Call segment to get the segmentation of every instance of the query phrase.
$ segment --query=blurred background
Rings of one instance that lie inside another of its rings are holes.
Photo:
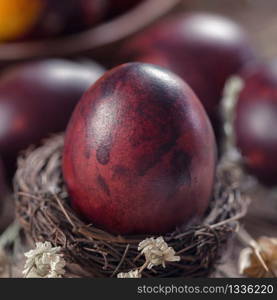
[[[11,33],[0,33],[0,37],[2,41],[9,41],[9,46],[0,48],[0,57],[3,64],[7,60],[17,60],[22,57],[43,56],[50,52],[62,53],[66,53],[74,52],[75,56],[79,50],[90,50],[94,57],[103,53],[103,45],[109,48],[116,42],[120,42],[135,32],[140,30],[159,18],[174,12],[187,11],[201,11],[218,13],[225,16],[230,17],[237,21],[247,29],[255,44],[264,56],[271,57],[274,55],[275,51],[276,38],[274,34],[276,29],[275,11],[277,6],[276,1],[272,0],[265,1],[266,3],[261,0],[240,0],[236,1],[226,0],[212,0],[204,2],[200,0],[169,0],[171,1],[160,0],[145,1],[139,0],[100,0],[98,1],[82,0],[74,2],[84,2],[106,3],[106,4],[91,6],[86,14],[90,13],[92,21],[86,21],[87,16],[82,15],[76,10],[72,13],[72,8],[69,15],[79,14],[79,16],[64,17],[59,20],[59,13],[65,14],[66,9],[63,9],[65,5],[62,0],[58,7],[50,9],[49,13],[44,15],[45,24],[53,23],[53,19],[57,25],[38,26],[35,20],[30,24],[21,17],[21,22],[25,24],[25,31],[19,30],[7,30]],[[65,36],[76,34],[77,31],[83,34],[75,41],[81,41],[81,45],[73,45],[72,50],[63,45]],[[1,16],[6,13],[6,19],[11,12],[6,8],[8,1],[0,0],[0,9]],[[40,40],[44,36],[43,45],[35,44],[36,47],[32,48],[34,44],[20,43],[10,46],[16,41],[35,41]],[[26,5],[30,7],[29,3],[37,1],[12,0],[10,6],[14,6],[18,3],[24,8]],[[57,44],[63,47],[53,49],[52,38],[58,36],[62,36],[62,42]],[[46,6],[41,6],[41,10],[32,13],[40,19]],[[144,7],[136,11],[131,9],[143,3]],[[53,29],[46,31],[48,27],[57,27],[57,30]],[[83,40],[91,35],[91,39],[85,41],[85,46]],[[31,11],[28,16],[24,16],[27,20],[31,18]],[[91,29],[87,36],[82,35],[89,29]],[[74,18],[77,25],[71,26]],[[16,13],[13,13],[13,18],[17,18]],[[93,16],[93,8],[95,11],[96,17]],[[67,4],[75,1],[66,1]],[[113,6],[107,3],[114,2]],[[17,26],[22,27],[19,21]],[[18,8],[18,14],[22,13]],[[99,47],[101,51],[94,49]],[[2,24],[5,26],[5,19]],[[60,21],[63,25],[58,25]],[[70,25],[65,22],[69,21]]]
[[[272,58],[276,55],[277,39],[275,35],[277,25],[275,13],[274,13],[277,7],[276,1],[270,0],[265,2],[260,0],[241,0],[237,1],[225,0],[218,0],[205,1],[195,0],[196,1],[189,0],[181,2],[182,9],[196,11],[194,10],[202,11],[206,11],[218,13],[224,15],[233,19],[240,23],[248,32],[257,48],[264,57]]]
[[[232,20],[245,31],[257,56],[259,61],[267,61],[275,58],[277,51],[277,21],[276,17],[277,0],[211,0],[207,1],[195,0],[54,0],[0,0],[0,163],[0,232],[10,223],[13,217],[12,188],[12,180],[16,167],[16,161],[20,152],[32,145],[37,145],[40,140],[56,132],[64,131],[73,109],[85,90],[102,75],[105,70],[127,60],[122,51],[128,42],[154,24],[183,12],[197,13],[196,12],[217,14]],[[243,222],[245,227],[254,238],[263,235],[277,236],[277,197],[274,187],[259,186],[253,193],[253,201],[248,214]],[[236,275],[236,267],[227,260],[222,272],[231,275]],[[234,251],[242,247],[238,241]],[[149,59],[148,53],[145,61],[151,60],[152,52]],[[154,62],[159,61],[155,55]]]

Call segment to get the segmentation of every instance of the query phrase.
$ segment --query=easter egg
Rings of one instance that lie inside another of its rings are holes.
[[[171,231],[177,226],[181,226],[196,218],[201,218],[208,207],[213,188],[216,156],[216,150],[214,134],[205,110],[189,86],[179,77],[167,70],[154,65],[139,63],[129,63],[117,67],[107,72],[85,93],[74,111],[66,132],[63,160],[63,175],[70,195],[72,206],[80,215],[93,224],[110,232],[120,234],[163,233]]]

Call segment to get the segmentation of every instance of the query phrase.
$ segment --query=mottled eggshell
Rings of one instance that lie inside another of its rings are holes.
[[[76,104],[79,100],[86,89],[100,77],[104,71],[99,65],[95,64],[86,65],[59,59],[46,59],[18,65],[4,72],[0,78],[0,154],[3,158],[7,170],[12,173],[18,152],[26,148],[31,144],[36,144],[43,138],[53,133],[65,130],[67,123]]]
[[[86,92],[76,108],[66,132],[63,162],[63,174],[70,194],[73,207],[94,224],[111,232],[120,234],[163,233],[173,230],[175,226],[184,224],[195,218],[202,216],[208,206],[213,186],[215,168],[216,152],[214,134],[207,116],[200,102],[186,83],[181,79],[167,70],[154,65],[138,63],[129,63],[117,67],[108,72]]]
[[[248,171],[258,178],[263,183],[269,185],[277,185],[277,108],[277,61],[273,61],[267,64],[256,64],[244,70],[241,75],[244,81],[244,87],[241,92],[235,110],[235,116],[234,125],[236,141],[238,148],[242,154],[244,164]]]
[[[119,53],[120,60],[124,62],[133,61],[138,61],[156,64],[160,65],[169,69],[184,79],[191,87],[199,98],[213,122],[215,128],[217,128],[218,112],[219,104],[226,79],[232,75],[237,73],[242,67],[255,58],[255,54],[247,33],[238,24],[227,18],[219,15],[206,13],[186,13],[172,16],[161,21],[152,26],[125,43]]]

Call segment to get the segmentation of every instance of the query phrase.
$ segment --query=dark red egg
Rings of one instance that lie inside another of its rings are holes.
[[[184,79],[192,88],[198,96],[212,120],[218,118],[218,104],[221,98],[223,87],[227,78],[231,75],[238,72],[241,68],[255,57],[255,55],[247,34],[241,27],[232,21],[224,17],[216,15],[204,13],[193,13],[174,16],[159,22],[143,32],[139,34],[124,45],[120,52],[121,61],[139,61],[157,64],[168,68]]]
[[[36,143],[49,134],[64,130],[72,112],[76,104],[86,89],[102,75],[103,69],[97,64],[88,66],[73,62],[57,59],[50,59],[46,60],[31,62],[16,66],[4,72],[0,78],[0,153],[8,170],[11,171],[15,162],[19,151],[24,149],[30,145]]]
[[[236,141],[238,147],[244,159],[245,166],[249,172],[256,176],[262,182],[269,185],[277,185],[277,121],[277,60],[266,64],[259,64],[249,67],[241,73],[244,80],[244,87],[240,94],[235,110],[235,115],[234,126]]]
[[[120,234],[163,233],[173,230],[176,226],[184,224],[195,218],[202,216],[208,206],[212,191],[214,179],[216,152],[214,134],[208,118],[203,107],[188,85],[179,77],[167,70],[154,65],[139,63],[129,63],[117,67],[108,72],[84,94],[73,114],[66,133],[63,161],[63,173],[74,208],[94,224],[111,232]]]

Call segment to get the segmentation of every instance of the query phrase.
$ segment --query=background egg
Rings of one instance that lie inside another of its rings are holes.
[[[240,94],[235,110],[235,119],[234,124],[236,143],[243,157],[244,165],[248,171],[258,178],[262,182],[266,184],[273,185],[277,185],[277,129],[277,61],[273,61],[266,64],[256,64],[244,70],[241,75],[244,81],[244,87]]]
[[[38,61],[18,65],[4,72],[0,78],[0,153],[7,168],[7,172],[12,173],[14,169],[16,159],[19,152],[32,144],[38,143],[43,138],[52,133],[64,130],[72,112],[76,104],[86,89],[102,75],[103,69],[97,64],[90,64],[86,65],[59,59],[50,59],[46,60]]]

